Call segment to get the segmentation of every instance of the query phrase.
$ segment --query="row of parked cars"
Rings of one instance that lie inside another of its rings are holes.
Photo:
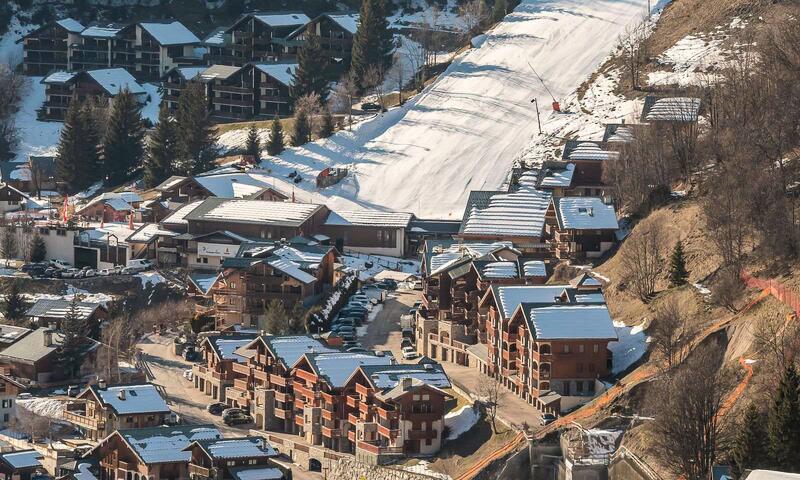
[[[73,266],[69,263],[61,260],[53,260],[45,262],[28,263],[22,266],[20,270],[25,273],[34,278],[52,278],[75,279],[99,276],[124,275],[130,275],[140,273],[153,268],[152,262],[148,260],[136,259],[128,261],[126,266],[116,266],[112,268],[100,269],[94,269],[89,267],[77,268]]]
[[[342,337],[344,341],[343,348],[349,352],[363,352],[367,351],[357,339],[357,328],[363,324],[375,306],[384,301],[386,291],[397,289],[397,283],[392,280],[386,280],[379,282],[365,285],[349,298],[347,302],[338,312],[330,327],[330,331]]]

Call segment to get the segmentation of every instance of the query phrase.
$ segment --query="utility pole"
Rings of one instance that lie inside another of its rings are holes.
[[[531,101],[535,106],[537,118],[538,129],[538,133],[541,135],[542,131],[541,127],[540,114],[538,106],[538,102],[536,98],[533,98]]]

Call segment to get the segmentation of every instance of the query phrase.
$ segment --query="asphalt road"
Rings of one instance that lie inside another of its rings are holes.
[[[213,424],[227,437],[243,436],[248,434],[249,429],[253,425],[233,426],[227,426],[221,421],[221,417],[212,415],[204,409],[212,400],[193,387],[193,382],[183,377],[183,372],[192,367],[192,363],[186,361],[173,353],[173,335],[164,335],[148,334],[138,345],[142,352],[142,361],[152,378],[150,382],[162,388],[168,402],[173,411],[179,415],[183,423],[192,424]],[[291,467],[294,480],[317,480],[324,478],[318,473],[306,471],[295,465]],[[291,436],[295,441],[298,437]]]
[[[398,290],[390,293],[381,310],[373,321],[368,324],[366,334],[358,339],[366,349],[391,350],[397,360],[402,363],[403,359],[400,344],[402,339],[400,323],[400,317],[406,314],[413,304],[421,298],[421,291]]]

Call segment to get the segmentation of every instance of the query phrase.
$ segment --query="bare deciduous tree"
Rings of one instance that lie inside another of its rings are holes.
[[[667,361],[667,369],[670,370],[675,365],[681,362],[684,348],[691,337],[686,317],[675,300],[668,300],[657,308],[650,325],[648,331],[653,349],[661,355]]]
[[[50,420],[46,417],[37,414],[23,407],[17,406],[16,412],[11,421],[11,427],[14,431],[21,432],[28,435],[31,440],[35,440],[47,437],[50,432]]]
[[[732,374],[721,366],[723,352],[719,347],[708,346],[701,350],[696,350],[682,367],[654,382],[648,396],[649,408],[656,419],[650,423],[652,450],[662,464],[668,468],[676,475],[681,475],[688,480],[703,480],[707,479],[720,451],[725,447],[727,442],[721,410],[734,383]]]
[[[332,106],[332,111],[335,113],[347,114],[348,118],[348,129],[352,128],[352,109],[354,101],[358,93],[358,88],[351,75],[344,74],[337,83],[332,93],[332,97],[329,102]]]
[[[649,40],[650,34],[649,24],[645,21],[637,25],[627,27],[623,33],[619,38],[618,45],[628,76],[631,86],[634,90],[638,90],[640,86],[641,73],[649,58],[650,50]]]
[[[718,274],[718,280],[712,288],[711,298],[711,302],[716,305],[726,309],[733,313],[737,312],[736,302],[739,300],[744,292],[744,286],[739,276],[739,271],[733,267],[724,267]]]
[[[486,4],[483,0],[470,0],[459,6],[459,18],[465,32],[468,36],[467,41],[473,36],[480,33],[481,28],[489,18],[491,13]]]
[[[499,406],[500,406],[505,395],[505,391],[500,383],[499,379],[494,378],[482,379],[478,388],[477,395],[484,404],[486,413],[490,421],[493,433],[497,433],[496,420]]]
[[[624,280],[634,294],[644,303],[648,303],[655,291],[657,281],[663,269],[663,261],[659,242],[660,230],[657,226],[653,226],[646,230],[635,231],[622,247],[621,257]]]
[[[381,107],[385,108],[384,96],[385,92],[384,83],[384,70],[382,66],[378,65],[374,65],[369,67],[364,76],[364,83],[368,90],[374,94],[377,98],[378,102]]]

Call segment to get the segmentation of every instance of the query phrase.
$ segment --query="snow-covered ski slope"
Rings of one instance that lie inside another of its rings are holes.
[[[571,94],[606,58],[627,26],[641,22],[646,14],[648,0],[525,0],[488,34],[483,44],[458,58],[435,83],[406,105],[361,124],[351,132],[341,132],[328,139],[285,151],[279,159],[268,162],[278,177],[276,186],[288,189],[297,188],[298,200],[325,203],[334,208],[360,207],[409,211],[426,218],[460,218],[470,189],[496,189],[502,184],[513,161],[537,135],[536,116],[531,99],[538,98],[543,123],[552,113],[550,96],[531,70],[531,65],[541,75],[552,94],[559,99]],[[317,192],[312,178],[326,166],[352,164],[354,174],[336,186]],[[282,180],[295,168],[306,179],[296,187]]]

